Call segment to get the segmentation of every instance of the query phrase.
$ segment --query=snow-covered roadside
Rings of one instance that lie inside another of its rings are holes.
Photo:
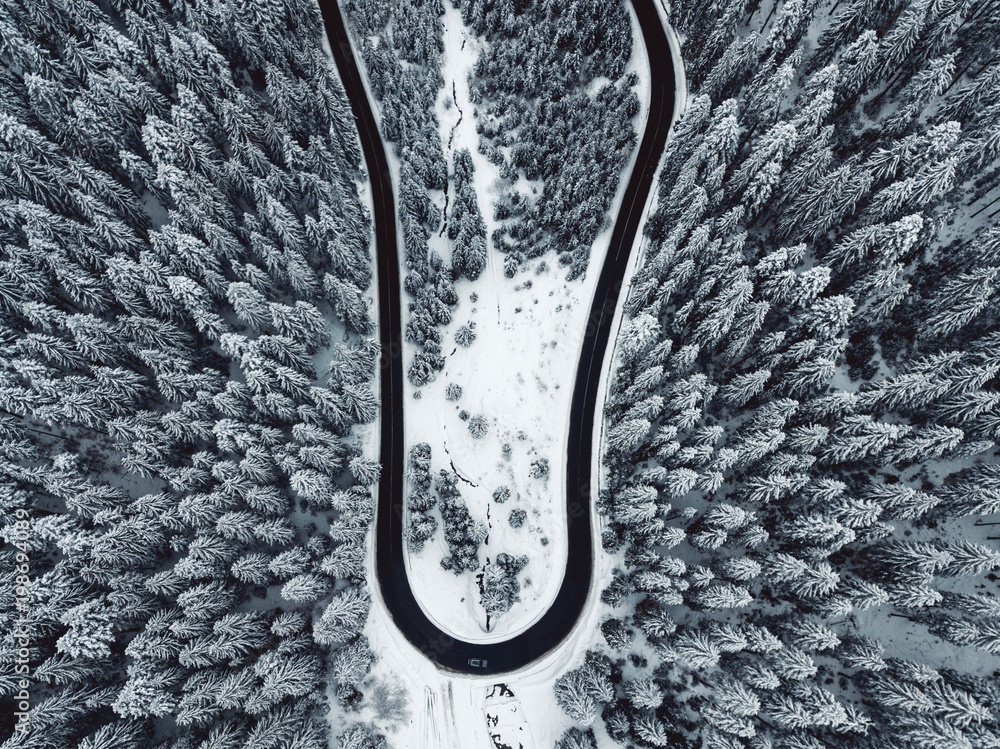
[[[547,609],[561,584],[565,563],[565,455],[569,410],[580,345],[599,269],[603,263],[613,227],[609,225],[598,237],[592,249],[589,274],[569,284],[552,259],[535,260],[513,279],[504,278],[501,254],[491,249],[486,270],[476,282],[461,280],[455,284],[460,298],[453,322],[443,333],[447,364],[435,383],[419,388],[419,399],[409,387],[405,425],[408,446],[422,441],[431,444],[433,469],[454,469],[464,480],[459,486],[474,518],[490,525],[489,543],[483,547],[484,556],[493,559],[498,552],[530,557],[522,576],[521,600],[487,632],[474,575],[455,576],[439,567],[447,551],[440,533],[418,555],[408,555],[408,568],[414,592],[426,614],[452,636],[479,641],[503,640],[529,627]],[[446,150],[453,131],[450,155],[467,148],[474,162],[477,193],[489,237],[497,225],[492,216],[499,170],[477,151],[478,137],[466,81],[482,43],[464,28],[460,12],[446,3],[444,69],[446,76],[437,111]],[[637,21],[632,15],[636,47],[628,69],[639,74],[640,111],[633,124],[641,135],[649,109],[648,60]],[[491,426],[486,439],[472,440],[459,412],[485,415]],[[473,321],[478,339],[467,350],[453,344],[454,330]],[[529,478],[531,462],[539,457],[549,460],[549,474],[544,480]],[[529,519],[521,529],[512,528],[507,519],[512,509],[525,509]],[[456,402],[446,401],[443,390],[450,382],[463,387],[462,398]],[[492,501],[493,491],[503,484],[511,490],[512,499],[501,505]],[[450,255],[447,239],[434,237],[430,245],[446,259]],[[617,217],[627,179],[622,180],[608,216]],[[634,165],[634,153],[622,173],[627,178]],[[503,443],[510,443],[509,458],[500,450]]]
[[[639,222],[640,230],[631,248],[629,262],[622,279],[622,289],[615,308],[611,331],[612,346],[606,353],[599,381],[596,401],[603,411],[607,396],[607,389],[614,369],[617,353],[617,341],[624,319],[624,307],[633,278],[648,248],[648,242],[642,230],[656,205],[657,191],[664,162],[661,154],[653,176],[652,187]],[[585,651],[601,639],[599,626],[608,608],[599,600],[600,593],[610,582],[614,566],[625,566],[620,555],[598,554],[590,592],[581,620],[587,628],[578,631],[590,633],[586,647],[577,647],[577,664]],[[685,110],[687,102],[687,90],[680,42],[668,21],[668,14],[662,6],[662,0],[657,0],[656,6],[667,37],[675,71],[675,95],[671,131]],[[598,496],[604,484],[603,449],[606,424],[603,416],[593,434],[592,455],[600,457],[591,466],[591,486],[598,487],[593,496]],[[607,736],[602,720],[593,726],[598,749],[614,749],[620,745]],[[549,740],[551,745],[571,723],[557,706],[556,714],[561,720],[561,728],[550,732]],[[599,539],[603,518],[592,506],[594,532]],[[636,39],[642,40],[635,18]],[[544,699],[545,695],[538,695],[538,699]]]
[[[686,108],[688,96],[685,72],[682,53],[681,40],[669,22],[670,17],[669,4],[666,0],[654,0],[656,9],[660,18],[668,43],[673,63],[675,83],[674,105],[672,117],[672,124],[676,124]],[[659,166],[653,182],[655,196],[655,189],[658,184],[660,171]],[[652,210],[652,203],[647,208]],[[644,214],[643,221],[648,214]]]
[[[327,717],[332,736],[338,736],[361,717],[344,709],[335,693],[336,685],[332,679],[327,681],[326,693],[330,711]],[[379,588],[375,581],[374,548],[374,526],[368,533],[366,572],[367,580],[373,603],[368,627],[377,616],[385,621],[389,617],[379,593]],[[371,423],[353,426],[353,430],[365,456],[378,459],[381,440],[381,419],[377,418]],[[359,186],[359,198],[369,217],[374,217],[374,202],[370,178],[367,174],[367,164],[362,164],[364,171],[363,184]],[[377,330],[381,329],[380,308],[375,297],[378,293],[378,280],[376,275],[366,299],[369,303],[369,312]],[[377,269],[377,247],[373,229],[369,238],[369,255],[373,270]],[[336,64],[328,37],[324,32],[321,42],[330,64],[336,71]],[[376,366],[372,386],[373,392],[377,394],[381,392],[382,367]],[[362,76],[369,101],[377,113],[377,104],[369,88],[362,67]],[[378,499],[378,482],[372,488],[376,503]]]
[[[629,262],[622,279],[622,289],[615,308],[611,330],[611,349],[606,355],[598,385],[597,403],[601,404],[602,412],[607,396],[607,388],[617,360],[617,342],[624,319],[624,306],[627,301],[632,280],[646,253],[649,243],[642,229],[656,206],[658,186],[664,163],[661,155],[653,176],[652,187],[639,222],[640,230],[636,237],[630,252]],[[668,22],[669,15],[663,4],[663,0],[656,0],[655,4],[667,37],[675,71],[675,94],[671,130],[686,109],[687,101],[686,77],[684,71],[680,42],[675,32]],[[593,463],[591,470],[591,486],[597,486],[596,497],[605,482],[602,469],[604,438],[606,427],[605,418],[601,419],[593,435],[592,454],[601,458]],[[605,579],[599,582],[596,575],[588,601],[588,607],[599,608],[597,596],[610,580],[610,572],[615,561],[623,561],[603,555],[605,559]],[[592,508],[594,515],[594,526],[599,528],[604,519]],[[637,23],[633,17],[637,38],[642,39]],[[668,133],[667,144],[671,140]]]

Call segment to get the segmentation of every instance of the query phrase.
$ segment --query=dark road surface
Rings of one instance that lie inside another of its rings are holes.
[[[651,96],[649,118],[614,228],[607,256],[598,281],[583,341],[571,406],[566,469],[568,556],[565,576],[555,599],[544,615],[526,631],[502,643],[478,644],[452,639],[424,615],[410,588],[404,561],[403,511],[406,462],[403,426],[404,376],[402,362],[401,304],[394,196],[383,142],[352,51],[343,18],[335,0],[319,0],[335,61],[356,119],[373,192],[381,343],[386,364],[381,371],[381,474],[376,522],[376,574],[383,598],[393,620],[409,642],[443,669],[472,674],[496,674],[515,670],[545,655],[571,632],[587,600],[593,572],[594,553],[591,524],[590,485],[594,423],[602,404],[597,403],[597,390],[623,278],[658,161],[666,141],[674,109],[674,71],[667,39],[653,0],[633,0],[651,62]],[[469,658],[488,659],[488,669],[469,667]]]

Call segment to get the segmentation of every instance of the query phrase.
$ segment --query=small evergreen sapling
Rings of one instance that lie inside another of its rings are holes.
[[[469,418],[468,428],[471,435],[474,439],[482,439],[486,437],[489,431],[489,423],[483,414],[478,414]]]
[[[508,521],[511,527],[517,529],[523,527],[527,519],[527,514],[525,510],[520,508],[511,510],[509,514]]]

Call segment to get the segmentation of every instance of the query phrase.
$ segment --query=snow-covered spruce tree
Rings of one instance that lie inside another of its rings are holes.
[[[464,276],[472,280],[477,279],[486,266],[487,256],[486,226],[482,218],[475,189],[474,176],[475,170],[471,155],[468,150],[460,150],[454,154],[454,180],[455,194],[449,217],[448,236],[455,242],[452,254],[452,272],[455,277]]]
[[[369,488],[378,468],[359,454],[351,426],[374,418],[378,406],[370,387],[377,354],[367,300],[372,282],[369,221],[359,199],[361,156],[345,93],[324,50],[317,7],[309,2],[181,4],[82,1],[5,4],[0,10],[0,233],[0,504],[5,544],[19,538],[17,517],[27,515],[30,607],[18,612],[11,578],[0,605],[2,650],[16,653],[14,618],[24,616],[31,635],[32,719],[5,747],[271,746],[289,736],[301,747],[327,747],[326,658],[355,647],[366,613],[362,545],[373,510]],[[360,684],[367,662],[340,667],[345,683]],[[5,672],[0,687],[7,696],[16,688]],[[331,372],[316,372],[316,361],[332,361]]]
[[[629,294],[607,406],[606,483],[600,499],[607,550],[624,549],[625,564],[602,596],[610,621],[635,622],[633,644],[611,627],[608,648],[629,647],[634,660],[604,717],[609,734],[622,744],[686,746],[978,747],[998,743],[996,700],[981,678],[956,668],[944,653],[955,647],[990,671],[998,669],[993,578],[1000,562],[978,517],[996,513],[998,415],[996,285],[1000,263],[1000,232],[989,224],[1000,185],[995,109],[985,102],[999,87],[991,37],[1000,31],[1000,12],[992,3],[909,1],[671,3],[673,20],[682,34],[690,100],[668,148],[641,264]],[[914,669],[909,649],[915,640],[937,668]],[[651,708],[653,694],[671,695],[669,709]]]
[[[459,327],[456,331],[454,337],[456,343],[463,347],[470,347],[475,340],[477,336],[475,332],[475,322],[469,322],[471,323]]]
[[[600,705],[610,702],[614,697],[614,688],[611,681],[611,663],[606,657],[593,651],[589,651],[580,667],[564,674],[555,681],[555,694],[560,707],[576,722],[584,726],[590,726],[597,717]]]
[[[523,527],[527,520],[527,513],[525,509],[521,508],[516,508],[511,510],[508,516],[508,522],[511,527],[515,529],[519,529]]]
[[[480,603],[487,614],[487,621],[494,621],[509,611],[514,603],[520,602],[520,583],[518,576],[528,564],[528,557],[524,555],[516,557],[500,552],[492,562],[485,565],[480,584]]]
[[[350,728],[339,737],[338,749],[384,749],[387,745],[385,739],[374,732],[370,726],[359,724]]]
[[[476,570],[480,566],[479,557],[479,548],[487,533],[487,527],[473,519],[466,504],[458,489],[458,476],[450,471],[442,470],[438,474],[435,487],[440,499],[439,507],[442,516],[444,537],[449,549],[449,555],[441,560],[441,566],[457,575],[463,572]]]
[[[436,533],[438,525],[437,518],[429,512],[438,504],[432,489],[431,462],[431,446],[426,443],[419,443],[410,449],[409,458],[409,466],[407,477],[411,483],[411,489],[407,498],[407,544],[411,551],[419,552],[427,541]]]
[[[489,432],[489,423],[485,416],[481,414],[476,414],[471,417],[468,422],[468,429],[471,436],[475,439],[482,439],[486,437]]]
[[[555,749],[597,749],[596,741],[592,730],[588,729],[585,731],[575,728],[571,728],[565,732],[555,745]]]

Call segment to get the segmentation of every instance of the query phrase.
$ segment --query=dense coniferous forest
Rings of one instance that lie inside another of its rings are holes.
[[[371,387],[377,348],[368,307],[372,280],[369,219],[360,201],[362,167],[356,129],[345,95],[324,50],[318,8],[306,0],[271,3],[43,0],[0,5],[0,493],[4,570],[28,556],[27,586],[5,576],[0,593],[0,692],[8,698],[17,690],[18,630],[30,632],[31,721],[2,744],[5,748],[328,747],[327,693],[350,707],[373,658],[360,634],[368,610],[363,551],[379,464],[360,454],[351,426],[373,420],[378,408]],[[354,732],[351,747],[375,746],[375,736]],[[15,522],[30,517],[26,534]]]
[[[665,154],[655,210],[646,228],[648,249],[630,290],[607,409],[604,547],[621,561],[602,599],[610,609],[601,650],[555,685],[563,709],[583,727],[565,735],[561,747],[592,747],[595,720],[618,743],[631,746],[778,749],[977,749],[1000,746],[1000,559],[994,527],[1000,505],[997,279],[1000,274],[1000,232],[995,221],[1000,183],[1000,63],[996,60],[1000,5],[976,0],[692,1],[673,2],[671,20],[682,37],[690,99]]]
[[[449,190],[448,168],[442,148],[435,103],[444,83],[441,73],[441,54],[443,50],[442,0],[394,0],[388,3],[378,0],[350,0],[344,4],[355,31],[374,97],[380,105],[382,136],[393,143],[400,162],[398,213],[404,249],[405,276],[403,286],[409,298],[405,337],[419,347],[408,369],[408,377],[415,386],[429,383],[444,366],[441,327],[452,320],[452,309],[458,301],[452,281],[463,274],[475,279],[485,260],[485,242],[476,246],[483,254],[469,264],[457,263],[449,269],[437,252],[429,250],[428,239],[439,231],[444,217],[430,193]],[[457,163],[459,189],[462,182],[462,171]],[[459,205],[465,197],[460,190]]]
[[[460,5],[465,23],[490,44],[476,61],[470,88],[477,106],[481,151],[497,164],[506,183],[495,207],[495,217],[505,221],[493,238],[496,248],[505,254],[505,274],[512,277],[525,260],[553,250],[574,279],[586,270],[593,241],[608,221],[607,215],[626,160],[635,146],[636,133],[631,123],[640,106],[633,88],[638,80],[624,71],[632,53],[632,27],[624,2],[550,0],[507,2],[463,0]],[[537,196],[517,183],[521,178],[542,183]]]

